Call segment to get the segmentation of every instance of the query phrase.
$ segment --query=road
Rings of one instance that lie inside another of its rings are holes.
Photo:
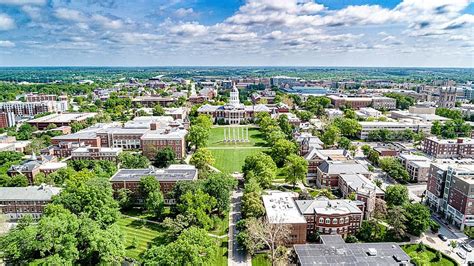
[[[238,231],[235,226],[237,222],[241,217],[241,200],[243,192],[239,190],[233,192],[231,199],[231,206],[229,216],[229,230],[228,253],[228,265],[251,265],[251,261],[250,256],[248,256],[246,252],[239,248],[237,241],[237,237]]]

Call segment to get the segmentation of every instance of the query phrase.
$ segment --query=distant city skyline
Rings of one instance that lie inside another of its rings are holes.
[[[224,0],[144,0],[136,1],[114,0],[92,0],[82,1],[60,0],[0,0],[0,66],[332,66],[385,67],[474,67],[474,2],[467,0],[404,0],[400,1],[346,0]]]

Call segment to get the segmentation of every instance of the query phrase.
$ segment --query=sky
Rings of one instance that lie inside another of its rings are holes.
[[[474,0],[387,0],[383,1],[363,0],[132,0],[0,0],[0,66],[357,66],[392,67],[474,67]]]

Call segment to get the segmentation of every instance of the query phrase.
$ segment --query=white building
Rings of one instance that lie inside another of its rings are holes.
[[[375,121],[372,122],[364,121],[359,122],[362,128],[359,134],[359,139],[367,139],[370,132],[382,129],[388,130],[392,132],[400,132],[409,129],[415,132],[423,132],[426,134],[430,134],[431,128],[431,123],[412,121],[387,122]]]

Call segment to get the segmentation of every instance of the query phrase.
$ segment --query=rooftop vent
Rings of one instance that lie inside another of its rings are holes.
[[[377,256],[377,250],[374,248],[369,248],[367,254],[370,256]]]

